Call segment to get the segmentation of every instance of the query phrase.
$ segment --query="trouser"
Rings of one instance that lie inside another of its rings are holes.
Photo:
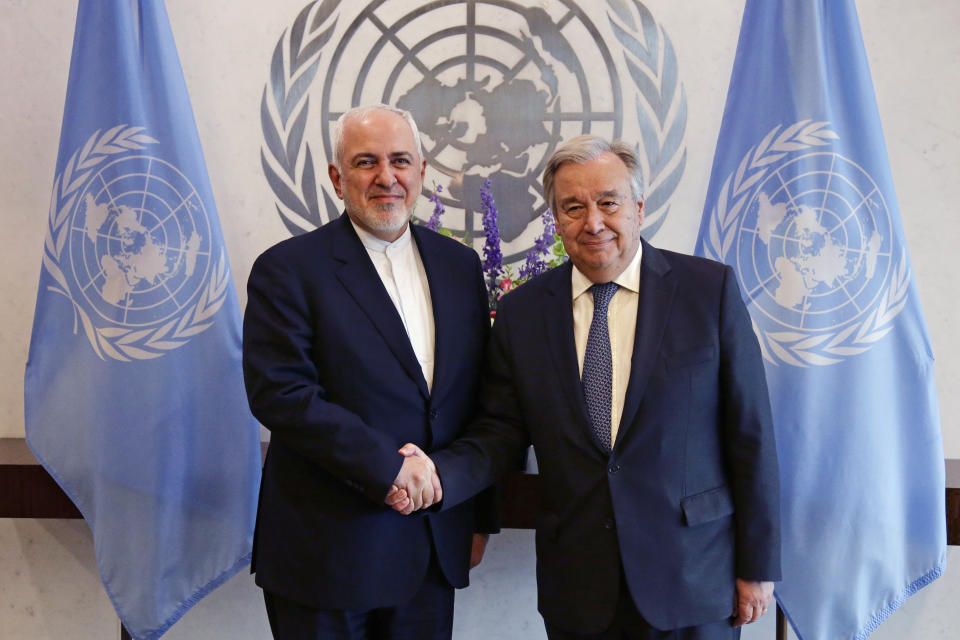
[[[411,599],[394,606],[362,610],[325,610],[308,607],[273,593],[263,591],[269,622],[275,640],[450,640],[452,634],[454,590],[443,575],[435,556],[431,553],[431,561],[422,585]]]

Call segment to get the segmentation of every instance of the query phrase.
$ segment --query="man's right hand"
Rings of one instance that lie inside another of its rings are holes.
[[[733,615],[733,626],[738,627],[755,622],[766,613],[767,609],[773,601],[774,583],[769,581],[750,581],[737,578],[736,583],[735,603]]]
[[[442,500],[442,487],[436,472],[435,466],[428,456],[416,445],[408,443],[398,451],[404,458],[403,464],[385,501],[390,506],[395,510],[405,515],[422,508],[427,508]]]

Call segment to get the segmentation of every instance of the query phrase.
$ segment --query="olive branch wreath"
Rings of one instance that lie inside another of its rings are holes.
[[[262,128],[267,150],[261,149],[261,163],[268,183],[277,198],[277,211],[291,235],[299,235],[324,223],[319,205],[317,185],[313,157],[309,144],[303,141],[309,109],[309,98],[306,94],[317,73],[323,47],[328,43],[336,27],[338,16],[333,14],[341,0],[313,0],[301,10],[289,32],[289,39],[286,29],[277,42],[271,59],[270,78],[263,91],[260,110]],[[321,189],[327,212],[339,209],[332,199]],[[275,170],[267,156],[267,151],[280,170]],[[284,46],[286,40],[288,47],[286,53]]]
[[[107,357],[121,361],[141,360],[160,357],[167,351],[185,344],[187,339],[203,331],[213,324],[210,320],[223,304],[230,276],[225,257],[222,252],[211,279],[196,304],[178,318],[174,318],[158,328],[134,330],[119,326],[96,327],[83,307],[74,298],[60,262],[70,231],[69,223],[77,196],[95,168],[111,156],[145,148],[146,144],[157,144],[157,140],[143,133],[146,128],[122,124],[103,132],[96,130],[79,150],[74,152],[61,173],[55,179],[48,217],[48,231],[45,240],[42,264],[56,284],[47,286],[49,290],[65,296],[71,301],[74,312],[74,335],[78,332],[78,320],[97,356],[104,361]]]
[[[685,89],[679,80],[678,63],[675,50],[670,39],[645,6],[637,0],[606,0],[609,8],[608,19],[615,36],[623,46],[626,67],[637,91],[635,101],[643,154],[638,143],[637,153],[643,163],[647,183],[644,201],[647,223],[643,231],[645,237],[652,237],[663,224],[669,211],[668,201],[676,189],[685,169],[686,151],[683,144],[687,116]],[[645,44],[627,30],[639,32],[630,5],[636,10]],[[613,19],[612,11],[624,26]]]
[[[776,366],[783,363],[801,367],[836,364],[845,358],[863,353],[892,329],[892,321],[905,306],[910,282],[910,272],[905,250],[901,250],[890,285],[873,311],[862,320],[839,330],[814,334],[792,331],[764,331],[754,321],[753,328],[758,337],[764,358]],[[785,127],[777,124],[758,144],[747,151],[735,171],[728,176],[722,186],[716,203],[709,217],[709,225],[704,247],[707,256],[722,262],[732,249],[738,223],[753,195],[752,188],[761,182],[772,170],[775,164],[789,154],[816,146],[822,146],[840,137],[827,127],[829,123],[806,119]]]

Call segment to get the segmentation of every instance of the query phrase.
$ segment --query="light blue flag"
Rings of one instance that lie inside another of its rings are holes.
[[[158,638],[198,600],[249,563],[260,463],[258,427],[249,412],[242,381],[239,310],[193,116],[162,0],[80,0],[64,115],[25,384],[26,435],[30,448],[79,508],[91,528],[100,575],[120,619],[136,639]]]
[[[783,577],[775,595],[802,640],[842,640],[866,637],[909,596],[941,575],[946,560],[944,462],[934,384],[932,353],[906,248],[870,76],[853,0],[747,0],[696,252],[734,266],[763,351],[774,414],[781,473],[783,533]]]

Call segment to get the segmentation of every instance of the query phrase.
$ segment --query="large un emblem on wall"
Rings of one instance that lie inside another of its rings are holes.
[[[517,3],[506,0],[450,0],[420,4],[397,0],[374,0],[347,18],[347,4],[329,0],[307,4],[276,45],[260,110],[265,144],[262,160],[265,176],[276,197],[277,211],[294,235],[313,228],[340,214],[341,204],[326,191],[325,164],[333,155],[329,134],[336,118],[352,106],[384,102],[412,111],[420,127],[428,166],[423,195],[429,196],[438,185],[447,212],[442,223],[459,237],[480,237],[481,185],[489,177],[500,212],[500,235],[506,243],[505,262],[519,259],[542,231],[538,217],[547,209],[539,183],[546,161],[561,141],[585,132],[636,141],[646,180],[647,237],[652,236],[664,221],[670,198],[683,172],[686,105],[671,42],[642,3],[616,0],[593,6],[591,14],[573,0]],[[322,157],[316,156],[310,143],[322,145]],[[426,210],[415,215],[423,221],[430,216]]]
[[[891,329],[891,322],[904,306],[909,279],[904,251],[895,247],[890,218],[883,195],[873,178],[854,161],[823,147],[838,136],[822,122],[803,121],[786,128],[777,127],[744,157],[737,172],[728,177],[715,208],[705,248],[709,256],[736,266],[743,294],[747,299],[764,354],[772,362],[799,366],[833,364],[864,352]]]
[[[212,246],[210,222],[203,201],[185,174],[164,159],[142,152],[155,141],[139,127],[120,125],[104,132],[97,131],[73,155],[55,181],[43,264],[57,285],[52,289],[70,299],[79,324],[98,357],[126,361],[156,358],[180,346],[210,326],[224,300],[230,279],[222,249]]]

